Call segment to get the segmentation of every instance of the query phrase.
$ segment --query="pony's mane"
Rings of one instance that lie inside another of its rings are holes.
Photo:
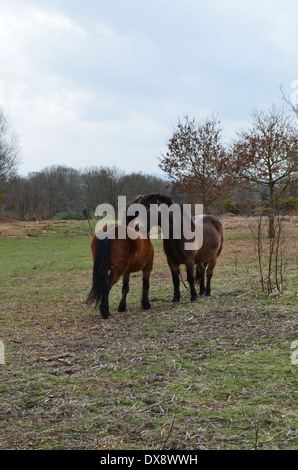
[[[173,198],[171,196],[167,195],[158,194],[158,203],[161,204],[165,204],[169,206],[171,206],[174,202]]]
[[[173,200],[171,196],[165,195],[158,193],[148,193],[137,197],[137,202],[146,206],[147,208],[151,204],[165,204],[169,206],[173,204]]]
[[[133,204],[138,203],[139,203],[139,200],[144,196],[140,195],[138,195],[132,200],[127,202],[126,206],[127,204],[127,208],[128,207]]]

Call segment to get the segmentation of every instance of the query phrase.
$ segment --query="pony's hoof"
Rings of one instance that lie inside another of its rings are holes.
[[[169,302],[172,304],[178,304],[180,301],[180,299],[176,299],[174,298]]]
[[[142,309],[145,310],[150,310],[151,308],[151,306],[149,302],[148,301],[146,302],[142,302]]]
[[[197,303],[197,299],[194,299],[189,301],[191,302],[189,303],[193,304]]]
[[[145,310],[150,310],[151,309],[151,305],[148,303],[146,304],[142,304],[142,309]]]
[[[118,312],[126,312],[126,307],[119,306],[118,308]]]
[[[102,314],[102,318],[105,319],[110,319],[111,318],[110,314]]]

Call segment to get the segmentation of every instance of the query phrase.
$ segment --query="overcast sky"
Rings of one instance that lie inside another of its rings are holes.
[[[281,83],[288,97],[296,91],[291,86],[298,78],[298,0],[147,0],[25,0],[0,0],[0,101],[9,112],[15,131],[19,136],[22,149],[20,174],[40,170],[52,164],[61,164],[78,168],[93,166],[114,166],[125,171],[162,172],[158,167],[158,157],[165,149],[165,141],[171,134],[179,119],[187,115],[199,120],[216,113],[223,125],[228,140],[236,130],[246,126],[253,108],[266,109],[274,103],[281,104]]]

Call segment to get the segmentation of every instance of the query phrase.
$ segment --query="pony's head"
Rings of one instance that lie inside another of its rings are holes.
[[[143,204],[146,208],[150,208],[151,203],[152,204],[156,204],[160,205],[161,204],[165,204],[169,206],[173,204],[174,201],[173,201],[172,197],[167,195],[163,195],[159,193],[147,193],[149,194],[142,195],[138,197],[138,202],[139,204]]]
[[[138,223],[140,219],[138,218],[140,215],[144,217],[147,222],[147,227],[149,227],[149,223],[150,207],[152,205],[159,205],[164,204],[170,207],[174,202],[171,196],[162,195],[159,193],[148,193],[144,195],[139,195],[135,197],[135,199],[127,203],[126,212],[127,213],[123,214],[122,221],[123,224],[127,225],[133,220]],[[128,215],[128,208],[134,204],[140,204],[146,209],[146,213],[141,211],[141,214],[137,211],[132,215]],[[142,226],[142,221],[141,224]]]

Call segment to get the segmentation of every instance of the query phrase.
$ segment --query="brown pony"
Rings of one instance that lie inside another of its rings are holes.
[[[135,238],[135,229],[128,227],[123,227],[126,231],[126,238],[122,239],[119,236],[119,225],[106,225],[94,235],[91,242],[91,249],[94,263],[93,268],[93,280],[92,287],[87,300],[87,304],[93,304],[100,305],[100,311],[103,318],[110,318],[109,303],[109,294],[113,285],[123,276],[122,297],[118,307],[118,311],[122,312],[126,311],[126,298],[129,291],[129,283],[130,273],[143,270],[142,300],[142,309],[151,309],[151,307],[148,296],[150,274],[152,270],[154,253],[152,244],[147,234],[143,234],[145,238],[139,237]],[[103,233],[110,229],[115,229],[114,238],[107,237],[103,238]]]
[[[163,239],[163,246],[171,272],[174,288],[174,296],[172,300],[173,304],[180,301],[180,282],[179,278],[180,272],[180,264],[185,264],[187,273],[187,279],[190,287],[191,301],[193,303],[197,301],[197,292],[195,286],[195,281],[199,283],[200,288],[199,295],[209,297],[211,294],[211,280],[216,263],[223,248],[224,236],[224,230],[222,224],[219,219],[211,215],[197,216],[204,218],[200,220],[193,218],[189,221],[192,230],[194,233],[195,223],[203,223],[203,242],[201,247],[196,250],[185,250],[185,242],[192,242],[183,236],[183,227],[181,227],[181,237],[177,239],[173,237],[174,217],[170,211],[169,218],[169,237]],[[174,202],[171,197],[154,193],[150,193],[142,196],[138,196],[136,200],[129,202],[130,205],[134,203],[143,204],[148,211],[151,204],[166,204],[169,208]],[[185,223],[185,219],[181,217],[181,224]],[[196,273],[194,276],[194,268],[196,265]],[[126,216],[127,224],[130,219]]]

